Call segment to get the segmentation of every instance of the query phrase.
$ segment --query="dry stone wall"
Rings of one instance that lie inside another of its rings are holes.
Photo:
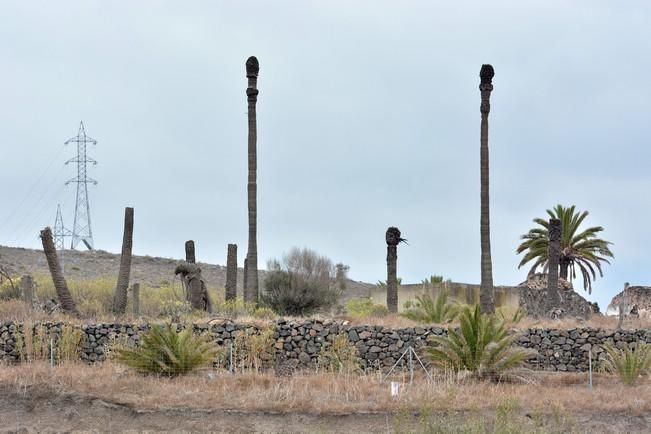
[[[319,352],[330,344],[335,335],[344,333],[357,349],[365,369],[387,369],[395,363],[410,345],[417,350],[427,344],[428,336],[442,336],[447,334],[447,330],[441,327],[415,327],[396,329],[380,326],[349,325],[345,322],[308,320],[297,322],[278,320],[274,326],[274,345],[270,350],[276,358],[292,362],[296,368],[312,368],[317,367]],[[593,357],[597,362],[602,355],[601,344],[608,343],[621,348],[626,345],[633,346],[642,341],[651,343],[651,329],[615,331],[591,328],[561,329],[534,329],[512,330],[518,336],[515,344],[536,350],[539,355],[528,364],[533,369],[556,371],[588,371],[588,352],[592,350]],[[91,363],[105,360],[112,344],[118,342],[137,344],[140,336],[150,326],[112,323],[108,324],[91,324],[78,326],[82,332],[80,359]],[[25,325],[11,322],[0,323],[0,360],[7,362],[19,362],[24,351],[25,339]],[[192,326],[197,334],[208,333],[217,344],[229,348],[238,332],[254,334],[260,330],[254,326],[226,321],[212,324],[196,324]],[[42,335],[56,342],[64,327],[63,323],[48,323],[34,326],[32,335],[36,334],[38,326]]]

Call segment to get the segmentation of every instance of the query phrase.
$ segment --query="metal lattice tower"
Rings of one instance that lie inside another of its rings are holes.
[[[97,181],[87,176],[87,163],[97,164],[97,161],[87,156],[86,149],[87,144],[91,144],[96,145],[97,141],[87,136],[84,127],[83,122],[80,123],[78,135],[66,141],[65,144],[73,143],[77,143],[77,156],[67,161],[66,165],[72,162],[77,164],[77,176],[66,182],[66,185],[73,183],[77,184],[75,212],[72,234],[71,248],[74,249],[81,240],[89,250],[93,250],[93,241],[91,225],[90,208],[88,198],[88,184],[96,185]]]
[[[62,217],[60,203],[57,206],[57,212],[54,225],[53,234],[55,246],[59,254],[59,259],[63,269],[64,259],[65,237],[72,237],[72,232],[65,228]]]

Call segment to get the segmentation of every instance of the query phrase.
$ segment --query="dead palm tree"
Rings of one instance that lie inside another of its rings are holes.
[[[549,265],[547,283],[548,281],[548,308],[552,309],[560,307],[560,294],[558,289],[559,267],[561,233],[561,220],[553,218],[549,220],[549,242],[548,251]]]
[[[397,267],[397,245],[401,242],[405,241],[401,236],[400,230],[396,227],[389,227],[386,232],[385,237],[387,248],[387,307],[390,313],[398,313],[398,290]]]
[[[236,287],[237,287],[237,244],[228,244],[227,253],[227,266],[226,264],[227,272],[225,290],[225,300],[227,301],[236,299],[237,295]]]
[[[185,248],[186,262],[190,263],[194,263],[196,262],[195,249],[195,245],[193,240],[189,240],[185,242]]]
[[[127,300],[127,294],[131,269],[133,236],[134,214],[134,209],[130,207],[126,207],[125,212],[123,238],[119,272],[113,302],[113,312],[116,314],[123,314],[126,312]]]
[[[480,226],[481,248],[481,272],[480,295],[480,305],[482,313],[489,314],[495,312],[490,241],[489,189],[489,159],[488,136],[488,115],[490,111],[490,94],[493,89],[492,80],[494,74],[494,70],[492,66],[488,64],[484,64],[481,68],[480,73],[480,81],[481,103],[480,108],[481,116],[480,161],[481,205]]]
[[[258,92],[257,85],[257,80],[259,69],[259,62],[255,56],[250,56],[246,62],[246,71],[248,82],[248,86],[246,91],[248,104],[248,182],[247,186],[248,200],[248,218],[249,226],[247,259],[246,264],[246,271],[247,275],[246,280],[247,285],[244,289],[244,301],[257,303],[258,299],[258,278],[257,255],[257,147],[256,105]]]
[[[40,232],[44,253],[46,257],[57,295],[60,304],[62,309],[67,312],[75,315],[79,315],[76,305],[71,295],[69,290],[59,262],[55,246],[53,241],[52,232],[50,227],[47,227]]]

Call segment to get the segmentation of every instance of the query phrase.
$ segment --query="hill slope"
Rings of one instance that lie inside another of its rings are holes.
[[[103,277],[117,278],[120,260],[120,255],[99,250],[89,251],[64,250],[64,266],[66,277],[75,280],[92,280]],[[131,282],[137,282],[150,287],[166,286],[175,279],[173,271],[180,259],[176,259],[134,255],[132,261]],[[45,256],[41,250],[0,246],[0,264],[12,274],[18,276],[25,274],[39,275],[49,273]],[[224,287],[226,279],[226,266],[198,262],[208,286],[219,287]],[[375,285],[366,283],[349,280],[344,298],[366,296]],[[242,292],[243,268],[238,268],[237,287],[239,296]],[[266,271],[260,271],[260,282],[263,282]]]

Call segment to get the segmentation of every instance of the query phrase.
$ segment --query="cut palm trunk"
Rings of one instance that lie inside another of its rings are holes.
[[[561,307],[561,302],[559,290],[559,267],[560,249],[561,233],[562,229],[561,224],[561,220],[557,219],[549,219],[549,235],[548,258],[548,304],[548,315],[551,311]]]
[[[122,248],[118,278],[115,291],[113,305],[113,312],[116,314],[124,314],[126,311],[130,273],[131,269],[132,255],[133,232],[134,218],[134,209],[130,207],[126,207],[125,212],[123,238]]]
[[[227,253],[227,272],[225,290],[225,301],[235,300],[237,295],[236,287],[237,287],[237,244],[228,244]]]
[[[389,227],[386,232],[385,237],[387,248],[387,307],[389,312],[394,313],[398,313],[398,290],[397,267],[397,246],[401,241],[405,241],[401,237],[401,233],[399,229],[395,227]]]
[[[185,250],[186,262],[191,263],[196,263],[195,249],[195,245],[193,240],[189,240],[185,242]]]
[[[53,282],[59,303],[63,311],[78,316],[79,314],[78,310],[69,290],[59,262],[56,249],[53,241],[52,232],[50,227],[47,227],[39,233],[42,243],[44,252],[53,281]]]

